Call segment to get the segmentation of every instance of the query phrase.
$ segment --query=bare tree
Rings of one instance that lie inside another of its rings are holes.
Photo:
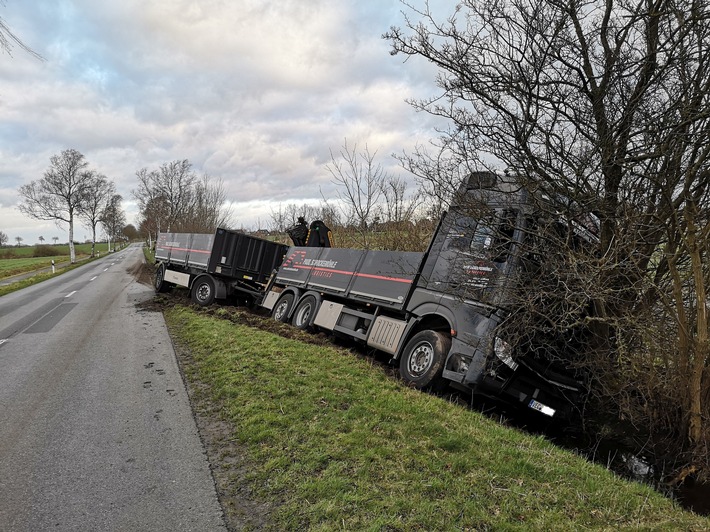
[[[227,198],[224,183],[221,179],[214,179],[205,175],[200,179],[196,180],[187,199],[188,206],[179,225],[182,231],[193,232],[214,232],[218,227],[227,228],[233,223],[231,208],[227,204]]]
[[[322,219],[322,210],[315,206],[307,204],[299,205],[292,203],[285,206],[279,205],[277,210],[271,210],[270,222],[268,225],[270,230],[283,233],[290,227],[296,224],[299,218],[303,218],[307,222],[311,222],[317,219]]]
[[[155,237],[159,231],[212,232],[218,227],[226,227],[232,224],[230,209],[227,205],[226,193],[222,180],[214,180],[208,176],[204,176],[200,179],[192,170],[192,165],[187,159],[163,164],[158,170],[149,171],[145,168],[137,171],[138,188],[133,191],[133,195],[138,202],[141,214],[141,229],[151,238]]]
[[[76,260],[74,244],[74,221],[80,207],[85,200],[87,191],[92,179],[92,174],[86,170],[88,163],[80,152],[73,149],[68,149],[50,158],[50,167],[44,174],[43,178],[20,187],[19,194],[23,199],[19,206],[20,211],[33,218],[41,220],[50,220],[59,223],[63,222],[68,224],[69,237],[70,260],[73,264]]]
[[[122,234],[122,230],[126,223],[125,214],[121,206],[122,196],[118,194],[113,194],[106,203],[101,213],[99,220],[107,236],[109,252],[111,249],[111,242],[116,240]]]
[[[373,220],[375,208],[382,194],[382,183],[387,179],[388,175],[380,164],[376,162],[377,152],[372,153],[366,145],[364,152],[358,153],[356,144],[350,149],[346,138],[338,157],[331,151],[331,162],[325,167],[332,177],[333,183],[337,185],[336,194],[339,201],[338,206],[341,210],[345,220],[345,224],[353,227],[359,237],[359,245],[365,248],[370,247],[371,241],[368,235],[368,226]]]
[[[386,35],[395,53],[422,57],[441,68],[437,81],[442,93],[427,100],[411,102],[417,109],[448,118],[452,124],[432,153],[423,149],[403,158],[406,166],[446,198],[471,171],[493,167],[510,169],[520,183],[553,205],[539,222],[560,234],[542,247],[556,252],[535,253],[543,271],[520,294],[520,307],[526,310],[527,337],[557,331],[556,338],[573,338],[582,347],[572,354],[589,371],[594,390],[606,409],[649,429],[656,441],[665,437],[667,452],[686,450],[690,469],[709,469],[705,450],[710,442],[710,352],[707,314],[710,127],[710,22],[708,0],[653,0],[636,4],[620,0],[573,2],[565,0],[526,0],[519,2],[483,2],[463,0],[447,20],[438,20],[427,7],[419,10],[409,6],[405,30],[393,27]],[[565,231],[549,220],[574,220],[580,211],[593,213],[599,218],[599,239],[592,253],[566,253],[578,227],[568,223]]]
[[[85,199],[78,207],[77,212],[78,216],[89,226],[92,232],[92,243],[91,256],[95,257],[96,235],[96,229],[100,222],[104,212],[115,194],[115,185],[104,176],[93,171],[90,171],[91,178],[87,184],[86,190]]]
[[[38,239],[41,245],[45,240],[45,238],[44,237],[40,235],[38,238]]]
[[[7,234],[5,232],[1,231],[0,232],[0,246],[2,246],[6,245],[9,239]]]
[[[17,247],[20,247],[22,242],[24,239],[22,237],[18,236],[14,238],[15,239],[17,243]]]
[[[191,199],[191,191],[198,177],[191,171],[191,163],[185,159],[162,164],[158,170],[148,171],[145,167],[137,172],[138,186],[133,192],[143,216],[147,215],[155,219],[158,231],[175,231],[177,224],[184,220],[184,215],[188,212]]]
[[[51,238],[53,239],[52,240],[54,241],[54,245],[58,245],[57,244],[59,238],[55,236]]]

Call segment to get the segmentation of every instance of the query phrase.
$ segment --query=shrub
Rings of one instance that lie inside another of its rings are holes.
[[[35,246],[32,257],[47,257],[61,255],[61,250],[53,246],[41,244]]]

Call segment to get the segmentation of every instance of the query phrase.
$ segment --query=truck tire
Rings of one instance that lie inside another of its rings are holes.
[[[159,293],[163,293],[168,291],[172,288],[172,284],[165,281],[165,274],[166,268],[165,264],[160,264],[156,272],[154,285],[155,291]]]
[[[426,330],[415,334],[407,344],[400,358],[400,375],[403,380],[418,389],[432,388],[439,389],[445,384],[441,376],[446,358],[451,345],[451,339],[438,331]]]
[[[191,297],[193,302],[201,306],[207,306],[213,303],[215,299],[215,284],[211,277],[207,276],[200,277],[194,282],[191,293]]]
[[[288,323],[290,311],[294,302],[294,295],[291,293],[287,293],[280,297],[276,303],[272,311],[272,317],[276,320],[284,323]]]
[[[301,299],[295,309],[291,321],[292,325],[299,329],[304,330],[309,329],[318,307],[316,299],[313,295],[308,295]]]

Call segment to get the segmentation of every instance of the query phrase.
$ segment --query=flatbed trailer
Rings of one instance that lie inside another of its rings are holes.
[[[176,285],[188,288],[193,301],[201,305],[209,305],[216,299],[224,299],[230,296],[239,295],[254,301],[260,301],[272,273],[282,262],[288,246],[238,232],[220,228],[213,234],[187,233],[160,233],[156,245],[155,255],[157,264],[155,287],[158,292],[163,292]]]

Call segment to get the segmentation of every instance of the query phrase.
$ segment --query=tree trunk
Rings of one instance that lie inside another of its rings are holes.
[[[69,217],[69,243],[70,259],[70,263],[73,264],[76,262],[76,257],[74,243],[74,239],[73,220],[74,222],[73,212],[70,212]]]
[[[701,250],[697,237],[694,221],[694,213],[688,213],[689,208],[685,208],[688,219],[688,228],[687,243],[691,260],[691,264],[696,300],[696,331],[695,348],[693,354],[692,370],[689,382],[690,404],[688,437],[691,442],[696,443],[701,441],[704,431],[702,393],[702,379],[709,356],[708,327],[708,320]]]

